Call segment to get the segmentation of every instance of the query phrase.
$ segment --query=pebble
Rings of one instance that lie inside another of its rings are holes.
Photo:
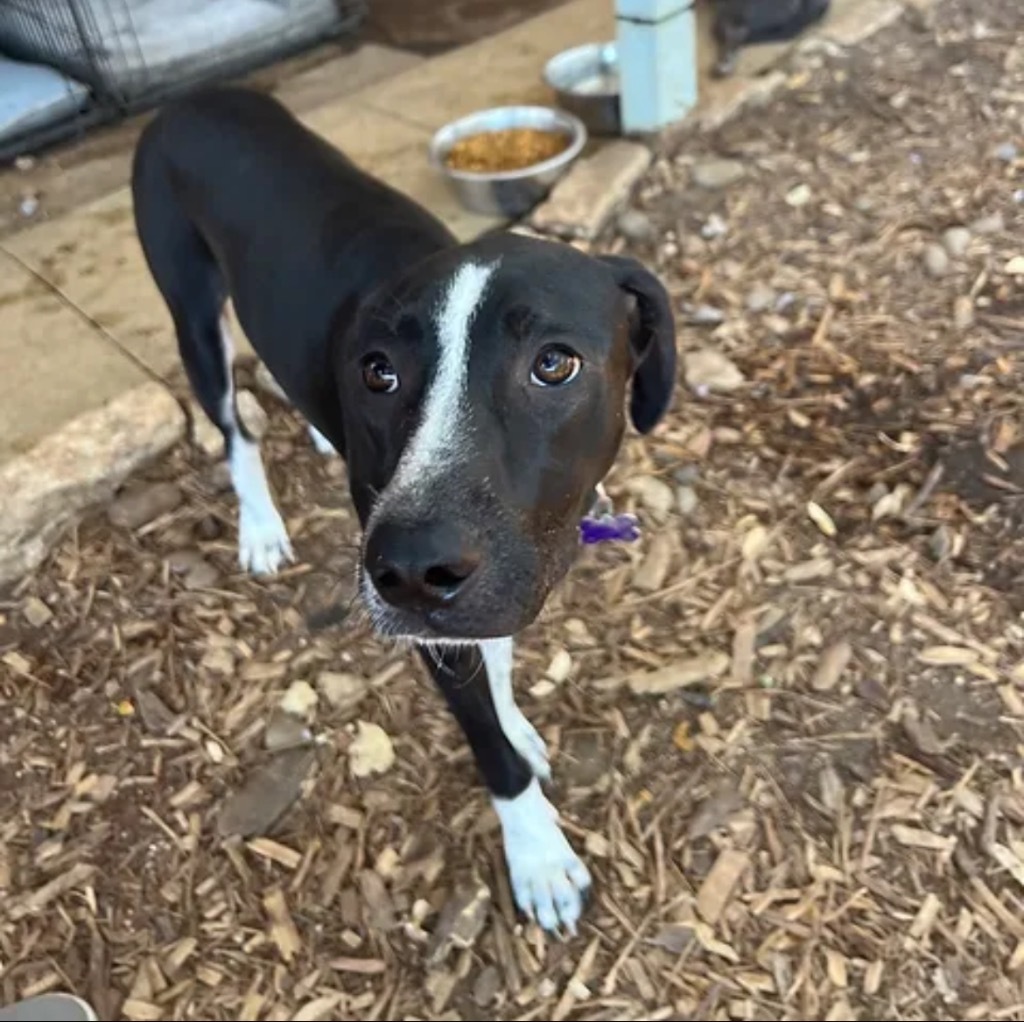
[[[1008,141],[998,146],[995,151],[996,158],[1004,162],[1013,163],[1017,159],[1019,152],[1017,145],[1013,141]]]
[[[1010,275],[1017,276],[1024,276],[1024,255],[1016,255],[1009,260],[1006,264],[1004,272]]]
[[[976,235],[986,235],[1002,233],[1005,228],[1005,218],[1001,212],[997,212],[992,214],[982,217],[974,221],[970,226],[970,231]]]
[[[19,205],[19,211],[24,218],[32,218],[38,212],[40,204],[38,197],[33,194],[23,197]]]
[[[655,233],[655,229],[652,220],[645,212],[634,209],[628,209],[621,214],[618,221],[618,228],[621,234],[631,241],[639,242],[651,240]]]
[[[181,504],[183,496],[179,487],[171,482],[162,482],[130,490],[115,499],[108,510],[108,519],[115,527],[133,530],[149,523],[160,516],[171,512]]]
[[[728,232],[728,223],[719,215],[713,212],[702,226],[701,231],[702,237],[707,240],[711,240],[725,236]]]
[[[685,381],[694,390],[728,393],[740,388],[746,381],[744,374],[727,356],[714,349],[705,348],[686,353],[683,358]]]
[[[325,671],[318,676],[317,687],[329,705],[336,710],[344,711],[354,709],[369,692],[368,682],[362,677],[350,673]]]
[[[570,653],[564,649],[560,649],[554,655],[545,673],[546,677],[557,684],[565,682],[571,674],[573,663]]]
[[[785,196],[785,200],[788,205],[794,208],[799,208],[805,206],[811,201],[813,194],[809,185],[802,183],[791,189]]]
[[[754,313],[763,312],[773,307],[777,299],[777,295],[774,289],[763,283],[756,283],[748,294],[746,304],[748,311]]]
[[[319,700],[317,693],[309,683],[303,680],[295,680],[289,687],[281,698],[279,704],[281,710],[298,718],[307,720],[312,718]]]
[[[677,507],[680,513],[685,516],[689,516],[695,512],[698,506],[699,501],[696,492],[692,487],[686,486],[680,486],[677,490],[676,499]]]
[[[365,778],[388,771],[394,765],[396,757],[391,737],[377,724],[359,720],[356,725],[356,735],[348,750],[350,770],[355,778]]]
[[[715,326],[721,324],[725,319],[725,315],[724,311],[716,307],[705,304],[689,308],[689,322],[695,325],[704,326]]]
[[[631,493],[635,494],[648,510],[657,517],[663,519],[667,517],[671,511],[675,502],[675,495],[669,484],[654,476],[644,475],[632,478],[627,482],[626,487]]]
[[[962,226],[955,226],[947,229],[942,235],[942,243],[947,253],[954,259],[960,259],[965,255],[970,245],[972,238],[970,230]]]
[[[932,277],[939,278],[944,276],[949,271],[949,257],[945,249],[937,243],[931,243],[925,249],[923,258],[926,270]]]
[[[737,160],[724,158],[716,158],[702,161],[694,165],[692,175],[694,183],[700,187],[709,190],[717,190],[729,187],[746,177],[746,169],[743,163]]]

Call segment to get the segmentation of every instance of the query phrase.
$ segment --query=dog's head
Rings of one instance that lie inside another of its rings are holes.
[[[627,395],[633,426],[643,434],[653,428],[668,408],[675,380],[676,356],[674,323],[667,294],[655,277],[633,260],[614,257],[592,258],[566,246],[507,233],[443,252],[404,272],[368,299],[335,351],[351,491],[364,528],[360,583],[363,597],[380,632],[426,640],[475,640],[514,634],[534,620],[553,586],[564,576],[578,548],[578,525],[615,458],[623,436]]]

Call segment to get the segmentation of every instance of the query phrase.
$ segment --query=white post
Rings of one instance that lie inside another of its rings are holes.
[[[624,134],[654,132],[682,118],[696,105],[698,88],[697,36],[694,0],[616,0],[617,40],[621,95],[621,115]]]

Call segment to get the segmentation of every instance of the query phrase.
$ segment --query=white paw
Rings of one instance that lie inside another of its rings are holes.
[[[551,776],[551,768],[547,744],[534,726],[517,707],[513,707],[508,720],[503,722],[503,728],[509,741],[517,752],[525,759],[535,776],[546,782]]]
[[[518,908],[549,932],[562,928],[575,935],[591,883],[590,873],[573,849],[558,825],[554,808],[542,793],[538,781],[534,780],[522,794],[511,800],[495,800],[495,808],[502,823],[505,853],[513,895]]]
[[[243,504],[239,514],[239,563],[243,571],[258,575],[273,575],[285,564],[295,560],[285,524],[275,508],[262,509],[255,513]]]
[[[335,455],[337,452],[329,440],[313,426],[309,424],[308,428],[309,434],[314,447],[319,454],[326,456]]]

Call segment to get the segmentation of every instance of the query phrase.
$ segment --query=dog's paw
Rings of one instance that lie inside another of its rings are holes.
[[[535,727],[516,706],[512,719],[506,722],[503,728],[511,745],[526,761],[534,775],[544,781],[550,780],[551,768],[547,744]]]
[[[496,800],[495,806],[502,823],[505,853],[513,895],[518,908],[547,931],[565,930],[575,935],[591,883],[591,876],[586,866],[572,848],[557,822],[555,810],[544,796],[536,779],[519,797],[508,800]]]
[[[257,575],[272,575],[277,573],[283,565],[295,559],[285,524],[276,509],[272,508],[256,513],[243,505],[239,514],[239,563],[242,570]]]
[[[310,425],[308,427],[309,434],[314,447],[318,453],[324,456],[331,456],[337,453],[334,447],[328,439],[318,430],[314,426]]]

